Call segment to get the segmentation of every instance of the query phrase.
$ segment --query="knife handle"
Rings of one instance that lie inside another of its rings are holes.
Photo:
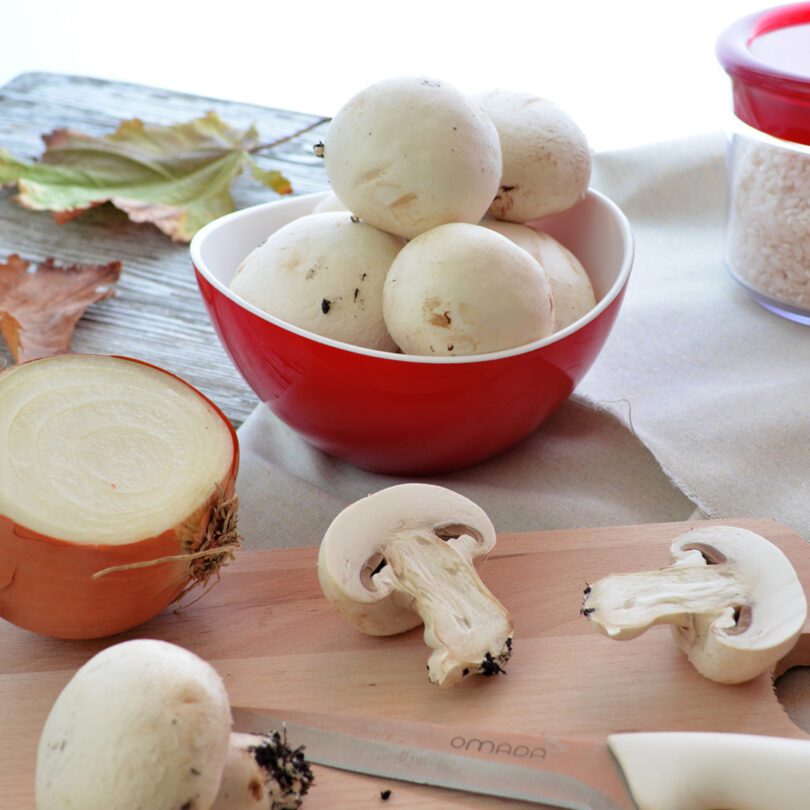
[[[630,791],[640,810],[781,810],[806,810],[810,805],[810,739],[802,740],[744,734],[688,732],[614,734],[608,737],[608,745],[622,769]]]

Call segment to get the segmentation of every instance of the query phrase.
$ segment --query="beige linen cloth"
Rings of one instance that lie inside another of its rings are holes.
[[[781,319],[763,309],[727,275],[721,259],[725,200],[724,137],[718,134],[596,156],[592,184],[612,198],[630,218],[636,241],[636,259],[623,307],[607,344],[573,397],[549,420],[517,446],[495,458],[464,471],[423,479],[455,488],[481,504],[501,532],[681,520],[694,516],[727,517],[760,516],[780,520],[810,540],[810,329]],[[248,547],[273,548],[317,544],[332,518],[351,501],[404,479],[367,473],[313,449],[260,405],[240,429],[242,463],[239,477],[240,525]]]
[[[630,219],[636,241],[636,259],[622,310],[606,346],[573,397],[555,415],[516,447],[471,469],[426,479],[464,493],[485,508],[500,532],[685,520],[694,517],[768,517],[781,521],[810,540],[810,329],[765,312],[724,270],[722,256],[725,192],[724,137],[719,134],[596,156],[593,185],[613,199]],[[239,477],[240,525],[247,547],[273,548],[317,545],[333,517],[350,502],[403,479],[367,473],[314,450],[263,407],[259,406],[240,429],[242,459]],[[778,689],[795,723],[810,731],[810,669],[787,672]]]

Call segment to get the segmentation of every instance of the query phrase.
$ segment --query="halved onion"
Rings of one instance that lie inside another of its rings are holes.
[[[62,638],[97,638],[130,629],[155,615],[197,580],[206,580],[236,547],[234,489],[238,463],[238,441],[232,426],[216,406],[190,385],[165,371],[134,359],[95,355],[61,355],[22,364],[0,373],[0,617],[32,631]]]

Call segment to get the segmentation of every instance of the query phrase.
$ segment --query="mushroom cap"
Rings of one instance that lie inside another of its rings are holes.
[[[590,311],[597,304],[590,279],[582,265],[573,253],[548,234],[536,230],[525,225],[493,219],[486,218],[481,221],[480,225],[500,233],[528,252],[541,264],[548,278],[554,302],[554,331],[560,331]]]
[[[425,355],[463,355],[490,352],[522,345],[547,336],[553,331],[553,303],[550,286],[542,267],[527,252],[492,230],[464,223],[452,223],[435,228],[409,242],[393,262],[385,282],[383,296],[383,313],[388,330],[399,347],[406,353]]]
[[[473,97],[493,122],[500,138],[503,160],[503,172],[499,190],[489,210],[492,216],[500,219],[523,223],[566,210],[583,198],[587,190],[591,171],[591,153],[584,134],[570,116],[550,101],[527,93],[494,90]]]
[[[344,212],[348,210],[344,203],[337,197],[334,192],[328,192],[315,207],[312,212],[313,213]]]
[[[361,631],[373,635],[392,635],[418,626],[422,620],[385,577],[376,577],[372,574],[384,558],[385,544],[395,537],[411,533],[448,537],[447,542],[461,557],[474,564],[480,564],[496,543],[495,528],[483,509],[464,496],[441,486],[411,483],[392,486],[372,494],[346,507],[331,523],[321,543],[318,560],[318,574],[321,587],[327,599]]]
[[[325,168],[336,195],[367,223],[409,239],[435,226],[451,222],[478,222],[488,208],[497,191],[501,175],[501,148],[495,127],[478,106],[453,86],[434,79],[410,76],[389,79],[367,87],[348,101],[332,119],[326,138]]]
[[[183,807],[209,808],[216,795],[226,757],[231,723],[229,700],[221,678],[209,664],[183,648],[158,640],[132,640],[105,649],[80,668],[57,698],[46,721],[39,744],[36,767],[36,810],[176,810]]]
[[[724,683],[740,683],[756,677],[779,661],[795,644],[806,622],[807,602],[803,587],[790,561],[778,547],[756,533],[738,527],[715,526],[695,529],[680,536],[671,545],[672,560],[678,565],[703,566],[726,562],[746,595],[743,604],[706,614],[692,614],[692,621],[686,625],[673,627],[673,635],[696,669],[707,678]]]
[[[231,289],[244,299],[265,312],[316,334],[355,345],[386,351],[396,351],[396,346],[387,332],[382,313],[382,290],[385,277],[393,260],[403,245],[402,240],[358,220],[347,212],[332,212],[305,216],[291,222],[272,234],[263,245],[253,250],[242,262],[231,283]]]

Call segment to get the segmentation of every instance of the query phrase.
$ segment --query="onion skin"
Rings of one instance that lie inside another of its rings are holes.
[[[63,639],[92,639],[113,635],[132,628],[155,616],[175,599],[188,586],[191,576],[191,560],[170,561],[135,569],[118,571],[93,579],[93,574],[105,569],[194,551],[204,536],[214,505],[234,495],[239,456],[238,438],[231,424],[218,407],[186,382],[180,380],[202,398],[227,425],[233,444],[232,461],[227,473],[203,505],[174,527],[158,535],[123,545],[82,544],[42,535],[0,514],[0,617],[22,628],[41,634]],[[132,358],[119,358],[148,366],[152,365]],[[155,366],[150,366],[164,373],[175,376]]]

